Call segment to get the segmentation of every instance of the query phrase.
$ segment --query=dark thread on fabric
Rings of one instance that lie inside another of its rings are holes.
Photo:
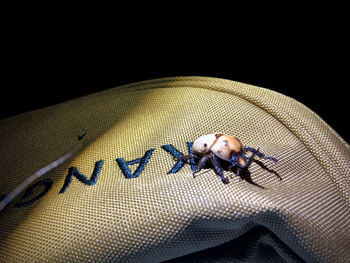
[[[176,173],[186,164],[186,160],[185,160],[181,158],[185,155],[184,154],[177,150],[174,146],[170,144],[167,144],[160,147],[164,149],[164,150],[174,156],[177,161],[175,164],[168,173],[169,174]],[[197,168],[194,158],[190,158],[190,163],[192,171],[198,170],[197,169]],[[193,142],[187,142],[187,144],[189,155],[194,155],[192,148]]]
[[[82,129],[78,135],[78,140],[79,142],[82,138],[83,140],[83,138],[87,133],[87,129],[83,128],[85,129]]]
[[[155,148],[153,148],[145,152],[144,156],[142,158],[134,159],[136,160],[127,161],[126,162],[124,158],[117,158],[116,161],[124,176],[128,179],[132,178],[136,178],[141,174],[148,162]],[[134,165],[135,164],[139,164],[134,173],[132,173],[129,167],[130,165]]]
[[[15,204],[14,207],[18,208],[25,207],[32,204],[36,201],[45,196],[52,187],[54,182],[53,181],[52,179],[47,178],[40,181],[33,185],[25,191],[21,198],[21,200],[23,200],[29,197],[34,194],[34,189],[38,187],[43,185],[45,186],[43,191],[39,194],[33,198],[27,201],[20,203]]]
[[[60,191],[58,192],[61,194],[67,191],[68,188],[72,181],[73,176],[75,176],[78,180],[84,184],[89,186],[94,185],[96,184],[103,165],[104,160],[100,160],[95,163],[95,166],[90,179],[86,176],[81,173],[75,166],[70,167],[64,183]]]

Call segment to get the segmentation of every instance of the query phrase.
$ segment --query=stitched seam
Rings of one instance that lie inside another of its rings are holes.
[[[242,99],[252,104],[271,115],[273,117],[285,127],[294,135],[301,141],[299,136],[294,132],[290,129],[282,122],[277,118],[266,110],[252,101],[245,98],[237,94],[235,94],[225,91],[221,91],[209,88],[210,87],[202,87],[188,86],[180,85],[182,86],[164,87],[157,87],[159,86],[153,87],[155,86],[149,87],[142,87],[138,89],[128,90],[127,90],[123,92],[128,92],[141,91],[149,89],[166,89],[182,87],[185,88],[189,88],[204,89],[223,93],[232,95]],[[306,147],[311,155],[315,157],[313,153],[310,150],[308,146],[303,143]],[[300,125],[298,126],[300,126],[310,134],[310,133],[304,126]],[[324,168],[323,164],[317,159],[319,158],[315,158],[323,168]],[[309,136],[311,137],[315,140],[313,136]],[[159,82],[157,82],[153,84],[157,84]],[[183,81],[187,81],[185,80],[180,80]],[[326,172],[326,169],[323,170]],[[291,116],[288,114],[287,112],[288,116]],[[294,118],[293,119],[295,122]]]
[[[276,119],[278,121],[297,137],[300,141],[300,136],[299,136],[285,125],[285,124],[269,112],[259,105],[258,105],[251,100],[243,97],[241,95],[232,93],[230,92],[213,89],[211,88],[215,85],[211,85],[204,83],[204,87],[188,86],[181,85],[177,86],[170,87],[160,87],[155,85],[159,83],[164,83],[176,81],[176,77],[175,79],[156,79],[153,83],[151,79],[149,82],[151,83],[143,82],[138,82],[134,84],[136,88],[141,85],[141,88],[133,89],[134,90],[129,90],[134,85],[132,84],[119,87],[122,88],[127,88],[128,90],[124,90],[124,92],[128,92],[141,91],[149,89],[160,89],[184,87],[190,88],[203,89],[229,94],[240,98],[252,104],[266,112]],[[320,145],[319,141],[314,138],[313,133],[298,121],[294,118],[286,111],[283,112],[289,117],[304,130],[309,134],[312,139]],[[181,79],[180,82],[200,82],[201,80],[185,79]],[[290,99],[299,104],[305,107],[304,105],[292,98]],[[322,123],[329,129],[331,127],[323,121]],[[224,82],[231,82],[230,80],[218,79]],[[310,110],[311,109],[305,108],[311,112],[315,115],[318,115]],[[273,104],[277,109],[276,104],[272,101],[269,102]],[[202,77],[204,82],[207,77]],[[349,145],[344,141],[348,149]],[[315,157],[313,153],[309,150],[310,153]],[[210,79],[217,80],[214,78],[207,78]],[[215,86],[220,87],[222,86],[217,86],[217,81]],[[319,117],[318,118],[319,120],[323,120]],[[323,167],[322,163],[319,164]],[[249,86],[243,83],[241,84]],[[279,110],[283,110],[280,107]],[[310,148],[307,146],[308,150]],[[144,84],[148,84],[147,86]],[[280,94],[284,96],[286,95]]]
[[[310,146],[301,141],[302,137],[292,130],[284,123],[277,118],[272,114],[261,106],[255,103],[250,98],[246,98],[241,95],[226,91],[218,90],[218,88],[222,88],[218,82],[229,84],[234,84],[235,82],[228,80],[203,77],[202,79],[194,79],[197,77],[190,77],[186,78],[180,77],[173,77],[175,78],[162,79],[158,79],[141,82],[133,83],[125,86],[117,87],[117,89],[124,89],[123,92],[128,92],[141,91],[151,89],[158,89],[186,87],[189,88],[204,89],[223,93],[232,95],[240,98],[254,105],[262,110],[266,112],[273,117],[291,132],[297,139],[303,143],[308,151],[317,161],[323,169],[326,174],[329,174],[328,170],[322,163],[319,159],[311,150]],[[323,145],[314,137],[313,133],[300,122],[290,115],[287,111],[283,110],[283,113],[288,117],[293,120],[294,123],[309,135],[310,138],[320,146],[324,154],[327,153]],[[176,82],[180,82],[180,84],[171,86],[163,87],[155,86],[164,83],[170,83],[173,82],[172,84],[176,84]],[[304,107],[309,111],[313,112],[302,104],[294,99],[289,98],[300,105]],[[336,164],[337,168],[340,166],[332,156],[331,159],[332,163]],[[341,195],[344,199],[348,207],[350,207],[345,196],[341,191]],[[276,106],[276,105],[272,100],[268,101],[274,106],[280,110],[282,110],[282,108]],[[330,175],[329,177],[335,185],[337,190],[339,191],[339,188]],[[330,130],[329,124],[325,126]],[[250,85],[242,83],[242,85],[250,86]],[[189,82],[193,85],[188,85]],[[207,83],[209,79],[211,82]],[[350,147],[346,144],[347,148]],[[285,95],[281,94],[281,95],[286,97]],[[325,124],[323,120],[322,124]],[[253,86],[259,88],[261,87]],[[279,94],[281,93],[275,92]]]

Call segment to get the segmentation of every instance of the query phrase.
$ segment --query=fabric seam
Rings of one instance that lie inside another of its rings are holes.
[[[307,144],[303,143],[299,135],[298,135],[272,114],[259,105],[258,105],[251,100],[245,98],[238,94],[236,94],[225,91],[213,89],[210,88],[208,83],[204,83],[203,87],[195,86],[190,86],[187,84],[180,87],[189,88],[204,89],[223,93],[235,96],[244,100],[259,108],[273,117],[286,128],[306,147],[308,151],[317,161],[323,169],[325,173],[329,175],[328,169],[324,166],[317,156],[313,153]],[[128,92],[141,91],[151,89],[158,89],[179,88],[180,86],[157,87],[156,85],[162,83],[173,82],[177,79],[156,79],[154,80],[134,83],[119,87],[125,91],[123,92]],[[299,121],[298,121],[287,112],[283,111],[288,117],[302,129],[306,132],[315,143],[321,147],[324,154],[325,152],[324,146],[314,137],[312,132],[308,129]],[[199,80],[194,79],[190,78],[181,79],[178,81],[185,82],[199,82]],[[345,202],[345,203],[349,209],[350,207],[347,201],[346,196],[340,191],[340,195]],[[336,183],[331,176],[328,176],[335,186],[339,192],[339,189]],[[331,161],[336,164],[337,168],[340,165],[335,162],[334,157],[331,157]],[[220,79],[214,79],[210,78],[208,79],[226,81],[230,82],[230,80]],[[306,105],[301,104],[303,107],[314,114],[310,109],[305,106]],[[271,100],[270,102],[277,108],[276,104]],[[134,89],[130,90],[125,89],[130,88],[134,86]],[[325,124],[329,131],[330,130],[329,125]],[[140,89],[136,87],[142,85]],[[292,98],[296,103],[300,103]],[[347,144],[345,143],[346,147],[349,148]],[[286,97],[285,95],[281,94],[281,95]],[[324,121],[321,123],[324,125]],[[217,81],[215,84],[218,85]],[[204,80],[208,78],[203,78]],[[242,83],[244,85],[248,85],[246,84]],[[147,84],[147,86],[144,85]]]

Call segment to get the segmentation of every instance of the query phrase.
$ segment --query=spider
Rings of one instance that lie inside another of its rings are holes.
[[[266,156],[257,149],[243,145],[241,141],[237,138],[232,136],[221,133],[214,133],[201,136],[195,140],[192,146],[193,152],[201,157],[199,161],[197,170],[193,172],[193,176],[200,171],[205,165],[208,160],[210,160],[213,166],[215,171],[220,177],[223,183],[229,183],[229,179],[224,176],[222,167],[219,162],[219,158],[220,159],[227,161],[231,164],[230,165],[227,170],[232,171],[233,168],[237,168],[237,175],[239,175],[242,170],[248,169],[252,162],[255,155],[261,158],[268,159],[277,162],[277,159],[271,156]],[[185,155],[180,158],[185,160],[198,157],[194,155]],[[247,150],[253,153],[248,159],[245,154]]]

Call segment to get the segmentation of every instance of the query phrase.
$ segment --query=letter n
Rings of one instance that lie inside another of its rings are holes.
[[[78,180],[84,184],[89,186],[94,185],[97,183],[98,177],[101,171],[103,163],[103,160],[102,160],[95,162],[95,166],[92,174],[90,179],[86,176],[81,173],[77,168],[73,166],[69,168],[68,174],[65,179],[65,181],[60,191],[59,192],[60,194],[66,192],[72,180],[73,176],[77,178]]]

